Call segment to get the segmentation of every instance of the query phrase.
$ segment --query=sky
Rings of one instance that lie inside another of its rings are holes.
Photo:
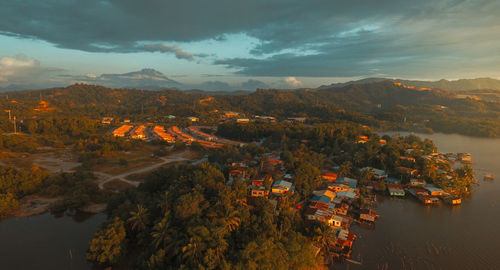
[[[239,1],[223,0],[146,0],[142,1],[132,0],[0,0],[0,88],[40,88],[66,85],[81,82],[117,87],[144,84],[212,90],[253,90],[257,88],[290,88],[311,87],[369,77],[380,77],[429,80],[486,77],[500,78],[500,1],[496,0],[376,0],[243,0]],[[160,72],[152,74],[151,69]]]

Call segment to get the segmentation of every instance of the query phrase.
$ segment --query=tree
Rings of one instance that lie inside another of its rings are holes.
[[[123,221],[116,216],[106,227],[98,231],[94,236],[90,243],[89,249],[87,253],[87,259],[101,264],[113,263],[117,262],[121,255],[125,254],[126,244],[125,240],[126,236],[126,233]]]
[[[135,211],[130,211],[130,217],[127,221],[131,226],[132,229],[141,232],[145,231],[149,222],[149,214],[147,208],[144,207],[140,204],[138,204]]]

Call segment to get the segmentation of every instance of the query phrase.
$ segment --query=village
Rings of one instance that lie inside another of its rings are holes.
[[[347,260],[353,262],[350,258],[356,235],[349,229],[353,224],[374,226],[378,216],[374,208],[377,202],[377,195],[398,198],[412,197],[424,205],[436,205],[443,203],[453,206],[460,205],[462,201],[462,196],[470,191],[467,186],[456,187],[455,183],[460,180],[454,169],[461,165],[471,163],[471,155],[467,153],[432,153],[426,156],[411,149],[406,149],[406,155],[400,156],[395,172],[369,167],[358,168],[363,176],[357,179],[343,175],[337,161],[345,158],[342,153],[332,156],[321,169],[321,182],[308,198],[293,205],[288,204],[296,190],[294,183],[294,175],[287,170],[279,152],[267,153],[263,156],[232,163],[227,173],[227,185],[232,185],[237,179],[246,183],[248,190],[247,204],[253,204],[257,198],[267,199],[274,207],[276,213],[284,207],[289,207],[292,211],[300,213],[306,224],[317,222],[327,225],[335,231],[336,239],[328,252],[332,261]],[[195,125],[200,119],[193,117],[188,118],[193,125],[183,128],[173,125],[168,127],[151,123],[143,124],[132,124],[126,120],[117,128],[112,131],[113,136],[144,140],[161,140],[169,143],[182,142],[190,146],[195,142],[208,149],[219,148],[226,144],[238,147],[245,146],[245,143],[222,138],[214,135],[218,127]],[[225,112],[221,118],[220,123],[231,121],[243,124],[253,121],[261,121],[276,122],[276,118],[268,116],[256,116],[251,119],[242,117],[239,113]],[[423,159],[430,167],[433,175],[438,179],[444,179],[440,183],[441,188],[424,180],[425,175],[416,168],[417,159]],[[351,143],[362,144],[370,142],[368,136],[361,136]],[[306,118],[290,118],[285,120],[303,122]],[[382,147],[388,143],[383,138],[376,142]],[[472,176],[467,183],[475,181]],[[318,254],[322,247],[316,247]]]
[[[370,167],[361,168],[362,172],[370,175],[370,181],[363,181],[339,175],[340,167],[329,164],[321,172],[321,183],[308,199],[290,207],[295,211],[300,211],[302,216],[306,223],[317,222],[323,223],[331,227],[336,232],[336,240],[330,250],[331,260],[336,261],[346,260],[353,263],[358,263],[350,258],[356,235],[350,231],[351,224],[362,224],[368,226],[374,226],[378,215],[371,207],[376,205],[378,195],[404,199],[409,193],[424,205],[433,205],[438,204],[442,201],[453,206],[461,204],[461,197],[457,193],[447,192],[431,184],[427,184],[414,169],[404,168],[412,177],[410,183],[402,184],[400,180],[388,176],[388,172]],[[255,157],[254,159],[232,164],[233,168],[228,173],[228,186],[238,179],[248,184],[248,203],[252,204],[256,198],[266,198],[274,206],[276,211],[289,200],[296,190],[294,184],[294,176],[286,171],[284,162],[277,153],[266,153],[264,157]],[[423,157],[438,162],[451,163],[457,161],[466,163],[471,161],[470,154],[444,154],[437,153]],[[402,160],[414,161],[412,157],[401,157]],[[435,168],[442,174],[452,173]],[[362,197],[364,204],[358,203]],[[448,175],[447,179],[452,180],[452,176]],[[316,247],[318,254],[321,247]]]

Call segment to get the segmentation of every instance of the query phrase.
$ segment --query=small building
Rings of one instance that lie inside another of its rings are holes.
[[[449,204],[452,205],[460,205],[462,201],[461,198],[452,196],[446,196],[448,197],[444,197],[443,200],[444,201]]]
[[[444,194],[444,190],[443,190],[432,185],[428,185],[424,187],[427,191],[428,191],[429,195],[434,196],[442,196]]]
[[[277,180],[279,181],[275,181],[272,186],[271,192],[276,195],[281,195],[287,193],[293,193],[294,189],[294,185],[290,182],[282,180]]]
[[[331,172],[324,170],[326,171],[323,171],[321,175],[323,180],[325,181],[332,182],[332,183],[336,181],[338,177],[339,176],[335,173]]]
[[[130,125],[123,125],[113,131],[113,136],[118,137],[123,137],[134,127]]]
[[[312,193],[317,196],[324,196],[329,197],[332,201],[335,198],[336,194],[336,193],[330,190],[316,190],[318,191],[313,191]]]
[[[331,199],[331,198],[324,196],[320,196],[314,195],[311,199],[310,201],[313,202],[319,202],[328,206],[329,203],[330,205]]]
[[[364,172],[367,171],[372,170],[374,174],[373,177],[374,179],[379,180],[384,179],[389,176],[388,175],[386,171],[370,167],[365,167],[360,170]]]
[[[345,203],[339,203],[341,204],[336,204],[334,209],[334,213],[337,215],[339,215],[346,216],[348,212],[349,208],[349,206]]]
[[[249,123],[250,121],[250,119],[246,118],[237,118],[236,121],[238,123]]]
[[[327,189],[332,191],[334,192],[345,191],[349,190],[350,187],[346,184],[342,183],[330,183],[332,184],[328,184]]]
[[[337,240],[335,244],[335,246],[344,250],[346,249],[350,249],[351,248],[356,237],[354,233],[350,232],[349,231],[344,229],[340,229],[337,234]]]
[[[426,184],[425,180],[412,178],[411,180],[410,178],[410,186],[413,187],[422,187],[426,186],[427,182]]]
[[[355,188],[357,187],[358,180],[356,179],[351,178],[347,177],[340,177],[342,178],[338,178],[336,182],[339,183],[348,185],[349,187],[354,189]]]
[[[230,111],[226,111],[225,113],[224,111],[224,117],[227,118],[232,118],[239,117],[240,115],[240,113]]]
[[[111,124],[114,118],[110,117],[103,117],[101,123],[104,124]]]
[[[387,189],[390,195],[393,196],[405,196],[405,192],[402,185],[398,184],[387,184]]]
[[[249,196],[252,197],[266,197],[269,193],[269,191],[266,191],[265,187],[263,186],[258,186],[252,185],[250,186],[249,187]]]
[[[388,177],[384,179],[385,182],[389,184],[400,184],[401,182],[401,180],[393,177]]]
[[[377,216],[376,212],[370,209],[361,209],[360,212],[360,220],[365,221],[371,222],[375,222],[375,220],[377,217]]]
[[[200,118],[191,116],[186,118],[192,122],[197,122],[200,120],[198,119]]]
[[[336,193],[336,198],[339,198],[343,200],[351,201],[357,198],[357,194],[355,192],[351,191],[340,191]]]

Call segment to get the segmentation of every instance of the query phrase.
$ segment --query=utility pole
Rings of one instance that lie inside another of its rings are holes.
[[[14,134],[18,133],[17,132],[16,125],[16,116],[13,117],[14,130]]]

